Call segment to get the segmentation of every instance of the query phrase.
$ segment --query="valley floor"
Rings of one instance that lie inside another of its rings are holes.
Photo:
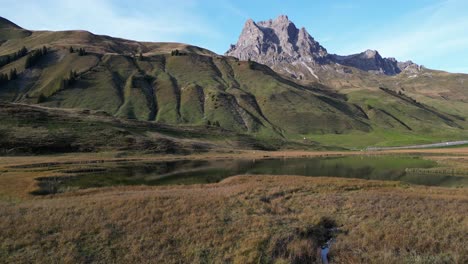
[[[137,156],[119,157],[115,153],[25,157],[1,157],[0,162],[0,238],[0,263],[96,262],[101,263],[310,263],[318,261],[320,245],[331,237],[336,237],[330,253],[332,263],[468,263],[468,245],[465,238],[468,233],[468,216],[462,212],[468,212],[468,189],[413,186],[397,182],[389,182],[334,178],[314,178],[290,176],[234,176],[216,184],[181,186],[146,186],[98,188],[41,197],[33,197],[28,193],[37,187],[34,178],[48,174],[48,166],[59,163],[62,167],[93,162],[139,159],[155,160],[168,159],[206,159],[242,157],[263,158],[276,156],[289,157],[324,155],[359,155],[363,152],[275,152],[244,151],[236,153],[214,153],[191,156]],[[405,150],[363,153],[368,154],[419,153],[451,167],[465,168],[468,163],[468,148],[444,149]]]

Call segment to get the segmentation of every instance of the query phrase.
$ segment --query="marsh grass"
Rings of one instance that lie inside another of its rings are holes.
[[[465,241],[468,230],[468,218],[463,212],[468,211],[468,194],[466,189],[456,189],[413,187],[396,183],[347,179],[265,176],[235,176],[217,184],[205,185],[150,187],[122,187],[93,189],[29,200],[18,203],[0,202],[1,262],[8,263],[50,262],[146,263],[294,263],[315,262],[318,258],[318,247],[327,237],[326,229],[330,226],[337,226],[344,232],[336,234],[336,243],[332,246],[330,255],[334,263],[466,263],[468,259],[468,249]]]

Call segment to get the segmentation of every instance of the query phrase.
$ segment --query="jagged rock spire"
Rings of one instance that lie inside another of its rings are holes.
[[[309,35],[305,28],[298,29],[292,21],[285,15],[281,15],[273,20],[264,21],[256,23],[251,19],[246,22],[238,41],[237,44],[231,46],[230,50],[225,53],[243,60],[251,59],[266,64],[276,61],[289,61],[298,60],[313,61],[317,58],[322,58],[327,56],[327,51]]]
[[[250,59],[267,65],[278,71],[282,72],[286,64],[300,65],[301,70],[288,68],[287,72],[292,74],[292,76],[312,76],[319,80],[314,70],[323,70],[323,65],[328,65],[333,66],[326,69],[330,70],[337,69],[336,65],[342,65],[354,67],[362,70],[380,74],[395,75],[403,71],[411,65],[411,69],[417,69],[412,62],[403,63],[399,62],[393,58],[384,58],[375,50],[367,50],[361,53],[346,56],[342,56],[331,54],[310,35],[305,28],[298,29],[294,23],[289,20],[288,16],[282,14],[276,18],[265,21],[255,22],[251,19],[247,20],[237,43],[230,48],[225,55],[237,57],[242,60],[246,60]]]

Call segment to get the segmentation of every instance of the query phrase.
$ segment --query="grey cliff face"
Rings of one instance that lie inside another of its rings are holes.
[[[287,16],[280,16],[274,20],[263,21],[256,23],[251,19],[247,21],[236,45],[232,45],[230,50],[226,52],[226,55],[233,56],[243,60],[251,59],[258,62],[266,64],[273,64],[277,62],[282,62],[303,61],[314,62],[327,58],[328,54],[325,48],[324,48],[310,36],[304,28],[299,29],[289,20]]]
[[[383,58],[377,51],[373,50],[367,50],[361,53],[347,56],[332,55],[334,61],[343,65],[354,67],[365,71],[388,75],[394,75],[398,74],[402,71],[398,65],[398,61],[393,58]]]
[[[345,56],[330,54],[303,28],[299,29],[289,20],[287,16],[282,15],[273,20],[263,21],[255,23],[251,18],[246,22],[243,30],[238,40],[237,44],[231,46],[225,55],[237,57],[242,60],[252,60],[269,66],[278,71],[289,74],[293,77],[297,78],[305,76],[319,79],[318,73],[328,70],[343,72],[342,66],[347,66],[356,68],[365,71],[377,74],[396,75],[404,71],[408,71],[412,73],[419,71],[421,67],[411,62],[399,62],[393,58],[383,58],[376,50],[367,50],[361,53]]]

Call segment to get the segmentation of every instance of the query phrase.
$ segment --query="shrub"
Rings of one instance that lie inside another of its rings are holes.
[[[38,96],[37,103],[42,103],[46,101],[47,99],[47,97],[43,94],[42,93]]]

